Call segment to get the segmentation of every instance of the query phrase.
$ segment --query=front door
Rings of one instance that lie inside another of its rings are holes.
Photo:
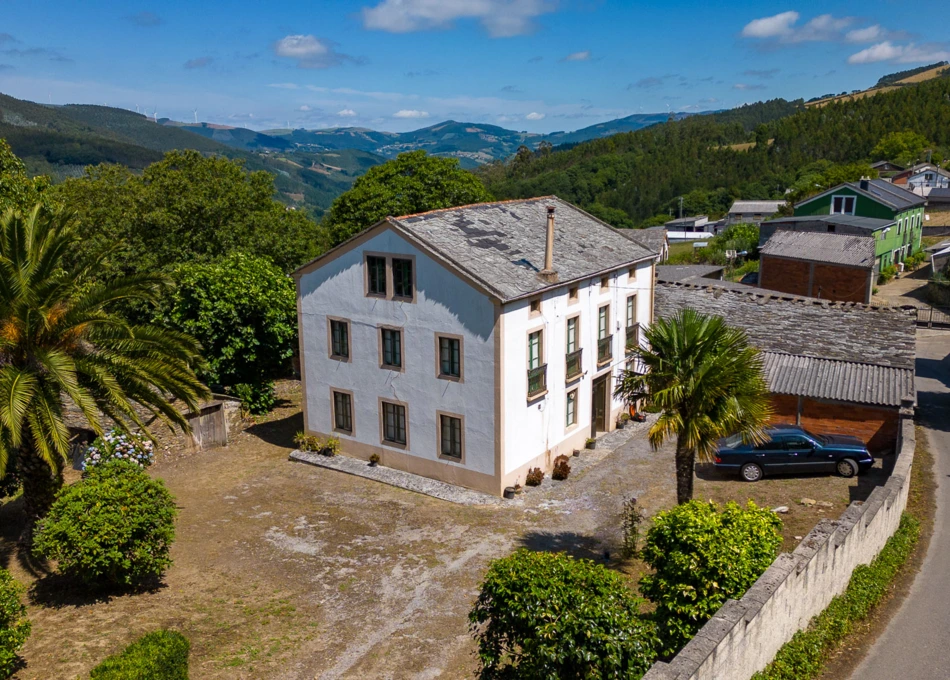
[[[603,432],[608,430],[607,420],[608,412],[608,376],[606,375],[594,380],[592,384],[592,413],[591,417],[592,425],[592,436],[596,436],[597,432]]]

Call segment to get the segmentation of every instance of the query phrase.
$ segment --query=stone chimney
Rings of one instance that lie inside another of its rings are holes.
[[[555,206],[547,206],[547,219],[544,269],[537,274],[545,283],[556,283],[558,280],[558,273],[554,270],[553,259],[555,212]]]

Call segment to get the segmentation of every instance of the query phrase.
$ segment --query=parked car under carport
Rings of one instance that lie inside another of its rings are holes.
[[[870,468],[875,462],[866,445],[858,438],[846,435],[814,434],[796,425],[777,425],[766,429],[768,441],[756,445],[744,441],[740,434],[719,440],[715,457],[715,468],[725,471],[737,472],[743,480],[753,482],[775,474],[825,473],[836,473],[844,477],[851,477]]]

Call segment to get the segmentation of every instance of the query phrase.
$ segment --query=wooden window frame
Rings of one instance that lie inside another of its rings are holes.
[[[464,383],[464,337],[461,335],[442,333],[435,333],[435,372],[437,379],[460,383]],[[441,350],[441,338],[456,340],[459,342],[459,376],[454,376],[442,373]]]
[[[830,215],[854,215],[857,205],[857,197],[855,196],[844,194],[839,194],[835,195],[832,195],[830,205]],[[842,199],[842,212],[835,212],[835,199],[840,198]],[[853,200],[851,212],[844,210],[848,199]]]
[[[378,325],[378,362],[381,369],[404,373],[406,368],[405,363],[405,335],[403,327],[388,325]],[[400,335],[400,366],[396,367],[384,363],[384,330],[391,331],[397,331]]]
[[[389,299],[393,301],[411,303],[415,303],[417,295],[416,276],[417,271],[416,266],[416,259],[414,255],[408,255],[399,254],[389,256],[387,269],[391,293]],[[395,289],[394,260],[404,260],[410,262],[411,272],[410,283],[412,291],[411,296],[396,295]]]
[[[389,299],[391,295],[392,289],[390,283],[390,278],[389,256],[384,253],[369,251],[364,251],[363,256],[364,284],[364,296],[377,299]],[[369,258],[377,258],[383,260],[383,280],[385,288],[385,293],[375,293],[370,291],[370,271]]]
[[[581,347],[581,315],[578,313],[566,318],[565,321],[565,355],[582,348]],[[575,321],[574,336],[573,340],[575,345],[573,350],[570,349],[569,327],[570,321]]]
[[[544,327],[532,329],[526,332],[526,351],[527,365],[528,371],[546,364],[545,357],[546,342],[544,337],[545,333]],[[538,366],[534,367],[531,366],[531,336],[536,333],[539,333],[539,349]]]
[[[579,425],[579,401],[580,391],[578,387],[566,391],[565,406],[565,433],[576,429]],[[571,394],[574,398],[574,405],[573,422],[567,422],[568,416],[570,412]]]
[[[611,336],[610,329],[610,304],[608,303],[597,307],[597,338],[599,341]],[[600,325],[601,314],[602,310],[606,310],[604,328],[604,335],[601,337],[601,323]]]
[[[352,360],[353,350],[352,327],[351,321],[345,318],[332,316],[327,316],[327,322],[328,356],[331,360],[338,361],[342,363],[350,363]],[[346,327],[347,337],[347,347],[348,355],[345,357],[341,355],[335,355],[333,352],[333,334],[332,330],[333,322],[343,323]]]
[[[331,424],[331,430],[336,433],[351,437],[355,435],[355,399],[353,391],[332,387],[329,388],[330,394]],[[337,425],[336,401],[335,397],[336,393],[347,395],[350,401],[350,420],[351,430],[340,429]]]
[[[465,465],[466,453],[465,416],[460,414],[437,410],[436,413],[436,446],[437,456],[439,459],[461,465]],[[442,444],[442,417],[458,419],[460,422],[460,456],[454,456],[443,453]]]
[[[405,450],[409,450],[410,442],[410,432],[409,405],[405,402],[397,400],[378,397],[378,404],[379,426],[379,436],[381,445],[383,446]],[[385,439],[385,419],[384,404],[399,406],[404,408],[405,430],[405,444]]]

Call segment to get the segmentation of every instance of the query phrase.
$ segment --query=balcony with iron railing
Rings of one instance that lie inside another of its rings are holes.
[[[566,355],[566,379],[571,380],[582,374],[582,349],[579,349]]]
[[[611,361],[612,357],[612,340],[613,336],[611,335],[598,340],[598,349],[597,362],[598,366],[605,364]]]
[[[635,323],[626,327],[626,331],[625,350],[628,355],[632,353],[640,346],[640,327],[638,323]]]
[[[527,394],[528,398],[536,397],[547,391],[546,376],[547,364],[532,369],[528,369],[527,376],[528,389]]]

